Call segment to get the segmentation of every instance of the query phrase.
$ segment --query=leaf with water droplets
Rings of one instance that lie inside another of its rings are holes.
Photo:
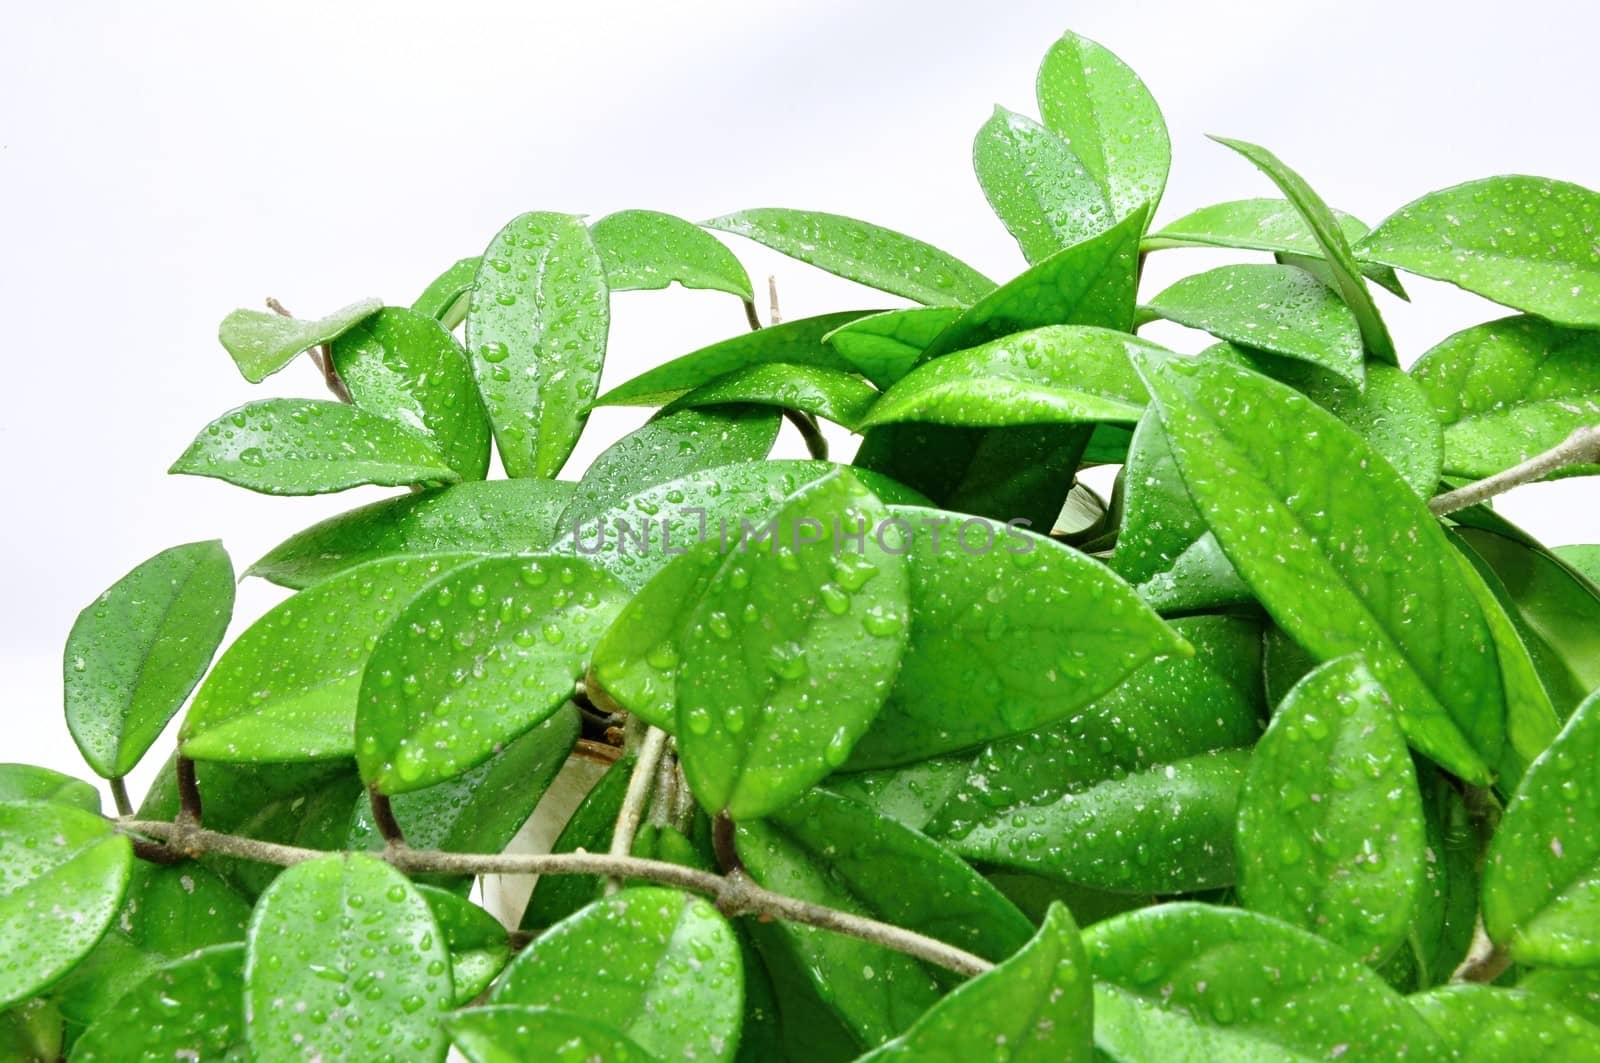
[[[1304,270],[1284,265],[1250,264],[1226,266],[1181,279],[1151,299],[1149,308],[1165,319],[1241,344],[1293,358],[1324,368],[1361,387],[1365,382],[1362,339],[1356,317],[1335,292]]]
[[[1574,969],[1540,968],[1522,972],[1516,983],[1516,988],[1553,1000],[1596,1026],[1600,1026],[1600,967]]]
[[[436,319],[448,329],[452,330],[464,320],[481,261],[480,255],[460,259],[436,277],[411,305],[412,310]]]
[[[645,1050],[659,1057],[730,1061],[737,1046],[742,1009],[743,965],[733,929],[707,901],[664,888],[635,886],[599,900],[541,934],[512,963],[491,993],[490,1004],[561,1008],[622,1034]]]
[[[472,1008],[455,1013],[446,1022],[455,1046],[470,1063],[526,1063],[531,1060],[547,1060],[568,1063],[652,1063],[672,1057],[648,1053],[632,1040],[585,1015],[576,1015],[552,1008],[500,1005]]]
[[[1455,333],[1425,353],[1410,370],[1444,426],[1445,473],[1474,480],[1493,475],[1562,443],[1574,430],[1600,423],[1600,333],[1566,329],[1535,318],[1518,316],[1489,322]],[[1561,469],[1561,475],[1600,472],[1600,466],[1592,464]]]
[[[138,565],[80,613],[68,637],[64,653],[64,685],[66,722],[86,762],[107,779],[124,776],[134,767],[157,738],[204,673],[225,633],[234,604],[234,576],[230,560],[218,540],[173,547]]]
[[[959,308],[915,307],[866,315],[838,327],[824,336],[823,341],[834,348],[853,370],[860,373],[879,388],[886,388],[899,380],[916,365],[922,353],[938,335],[962,314]]]
[[[484,991],[510,960],[512,951],[507,931],[493,915],[465,898],[443,889],[427,885],[417,885],[416,890],[426,902],[443,936],[450,958],[455,1004],[468,1004]]]
[[[1035,264],[1057,252],[1107,228],[1115,218],[1104,187],[1063,138],[1028,117],[998,107],[976,136],[973,153],[976,175],[993,210],[1019,244],[1028,263]]]
[[[261,896],[250,922],[245,970],[245,1002],[249,1048],[258,1059],[318,1059],[322,1058],[444,1060],[447,1044],[441,1019],[454,1003],[449,958],[444,937],[423,897],[400,872],[375,858],[352,854],[329,854],[292,866],[281,873]]]
[[[1273,181],[1298,211],[1309,228],[1339,294],[1355,315],[1366,349],[1379,361],[1395,364],[1397,360],[1395,348],[1361,272],[1360,267],[1338,218],[1304,178],[1265,148],[1244,141],[1212,136],[1217,142],[1241,154]]]
[[[1553,547],[1552,552],[1574,571],[1588,580],[1592,584],[1600,588],[1600,544],[1573,544]]]
[[[0,802],[27,800],[47,801],[79,808],[92,813],[99,813],[101,806],[100,794],[96,787],[86,782],[46,768],[25,764],[7,763],[0,765]]]
[[[379,299],[365,299],[343,308],[323,318],[305,320],[283,316],[274,312],[240,309],[231,312],[220,324],[218,338],[235,362],[241,373],[250,383],[258,383],[285,367],[296,357],[308,349],[332,342],[351,327],[375,313],[383,306]]]
[[[1038,70],[1036,92],[1044,125],[1061,137],[1104,188],[1116,217],[1153,213],[1164,188],[1170,166],[1171,143],[1160,109],[1139,77],[1115,55],[1094,41],[1068,32],[1052,45]]]
[[[1590,1063],[1600,1047],[1600,1027],[1546,997],[1518,988],[1456,983],[1411,996],[1407,1000],[1453,1052],[1451,1058],[1462,1063],[1522,1063],[1532,1057],[1543,1063]]]
[[[1420,498],[1357,433],[1298,393],[1257,373],[1211,361],[1153,358],[1136,355],[1186,487],[1231,562],[1279,625],[1320,661],[1359,651],[1392,698],[1411,743],[1460,776],[1485,784],[1500,770],[1516,777],[1523,754],[1507,744],[1508,709],[1492,631],[1476,595],[1477,577],[1457,554]]]
[[[994,283],[956,258],[915,238],[863,221],[834,214],[778,208],[756,208],[718,217],[704,223],[709,228],[741,236],[839,276],[929,306],[969,306],[994,288]]]
[[[456,482],[460,477],[426,435],[399,422],[338,402],[281,398],[255,401],[221,416],[206,427],[168,472],[210,477],[266,494],[295,496],[335,492],[362,485],[391,486]]]
[[[1546,751],[1526,770],[1491,842],[1484,871],[1482,905],[1484,925],[1491,938],[1520,963],[1557,966],[1600,966],[1600,940],[1593,931],[1600,917],[1600,787],[1594,786],[1594,765],[1600,762],[1600,691],[1588,696]]]
[[[652,210],[624,210],[606,216],[591,224],[590,232],[605,269],[611,291],[666,289],[674,280],[686,288],[710,289],[726,292],[749,302],[754,298],[750,278],[736,256],[704,229],[672,215]]]
[[[617,818],[625,798],[635,759],[625,755],[609,766],[583,797],[550,847],[551,852],[562,853],[579,851],[608,852]],[[598,875],[541,875],[535,883],[518,925],[525,931],[538,931],[565,919],[601,896],[603,879]]]
[[[395,420],[426,435],[463,480],[483,480],[488,470],[490,453],[490,429],[464,349],[441,323],[425,315],[405,308],[385,308],[345,332],[330,347],[334,364],[356,408]]]
[[[977,976],[934,1005],[909,1030],[862,1059],[878,1063],[895,1060],[914,1060],[920,1063],[962,1063],[982,1059],[1003,1059],[1013,1063],[1085,1063],[1093,1059],[1092,982],[1079,932],[1065,906],[1053,904],[1036,936],[993,970]]]
[[[849,759],[852,768],[875,767],[918,760],[1062,720],[1112,689],[1142,664],[1161,654],[1188,652],[1188,645],[1101,564],[1052,540],[980,518],[915,507],[893,506],[888,514],[904,530],[910,579],[910,638],[888,701]]]
[[[527,552],[548,547],[556,537],[560,516],[574,495],[571,482],[522,479],[467,482],[376,502],[333,516],[288,538],[251,566],[245,575],[261,577],[291,589],[304,589],[369,562],[401,556],[480,555]]]
[[[822,367],[781,363],[767,363],[729,372],[678,397],[663,411],[669,414],[683,409],[741,403],[752,403],[801,412],[839,424],[854,431],[879,397],[879,392],[854,373]]]
[[[1128,1063],[1166,1063],[1178,1059],[1325,1060],[1347,1056],[1351,1059],[1446,1059],[1449,1054],[1405,999],[1338,947],[1291,925],[1248,911],[1194,903],[1165,904],[1114,917],[1087,929],[1083,936],[1095,978],[1095,1046],[1109,1058]]]
[[[886,507],[860,481],[841,469],[795,494],[764,526],[771,536],[742,538],[714,576],[690,618],[682,643],[677,679],[677,738],[684,771],[697,800],[711,812],[729,811],[735,818],[755,818],[777,810],[843,763],[884,702],[906,647],[908,579],[897,529],[885,529]]]
[[[467,555],[441,555],[425,558],[403,557],[380,560],[351,569],[278,604],[238,637],[222,656],[193,701],[179,733],[182,752],[191,759],[235,761],[293,761],[349,757],[355,752],[354,727],[361,677],[375,640],[423,587],[442,574],[473,559]]]
[[[1087,326],[1050,326],[1013,334],[923,363],[884,393],[864,421],[865,427],[911,421],[966,427],[1002,427],[1022,425],[1107,422],[1132,424],[1138,420],[1149,397],[1128,359],[1130,349],[1155,346],[1119,331]]]
[[[364,781],[390,795],[421,789],[476,767],[507,743],[554,713],[571,696],[596,640],[628,597],[624,587],[586,561],[564,558],[503,557],[481,559],[453,569],[421,590],[390,622],[373,647],[363,675],[355,721],[355,753]]]
[[[592,405],[661,405],[733,371],[774,363],[815,366],[840,371],[851,371],[853,367],[823,340],[837,329],[872,312],[868,311],[845,311],[794,320],[738,335],[681,356],[657,366],[603,394]]]
[[[547,212],[529,212],[510,221],[490,243],[480,265],[466,319],[466,345],[505,469],[511,477],[553,477],[561,470],[578,439],[595,396],[606,350],[609,321],[609,294],[603,261],[580,217]]]
[[[108,821],[77,808],[43,801],[0,802],[0,1008],[8,1007],[51,986],[93,949],[113,919],[127,885],[133,857],[129,839],[115,833]]]
[[[1355,246],[1362,259],[1453,284],[1507,306],[1539,316],[1560,325],[1584,328],[1600,326],[1600,251],[1595,242],[1600,223],[1600,195],[1579,185],[1531,176],[1497,176],[1469,182],[1423,195],[1381,222]]]
[[[1368,964],[1383,959],[1406,938],[1423,884],[1424,822],[1415,771],[1387,695],[1358,656],[1330,660],[1300,681],[1278,707],[1252,758],[1240,796],[1237,836],[1240,899],[1245,907],[1291,922],[1342,946]]]
[[[233,1059],[245,1050],[244,988],[243,971],[245,948],[241,942],[211,946],[156,968],[115,1002],[115,1008],[97,1017],[72,1046],[73,1063],[124,1063],[132,1061]]]

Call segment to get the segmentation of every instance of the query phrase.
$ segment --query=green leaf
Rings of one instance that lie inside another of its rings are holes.
[[[561,853],[578,851],[603,852],[608,850],[636,759],[625,755],[610,766],[590,788],[564,825],[550,848],[551,852]],[[526,931],[537,931],[564,920],[601,896],[602,878],[594,875],[540,875],[536,882],[520,920],[520,928]]]
[[[282,316],[274,312],[240,309],[231,312],[220,324],[218,338],[235,362],[243,376],[251,383],[258,383],[282,369],[304,351],[333,341],[350,328],[382,308],[382,300],[365,298],[321,319],[305,320]]]
[[[853,373],[816,366],[769,363],[735,370],[698,387],[674,400],[663,412],[669,414],[683,409],[741,403],[752,403],[803,412],[838,424],[855,431],[881,393]]]
[[[1100,181],[1062,138],[1028,117],[998,107],[979,132],[973,147],[974,169],[992,208],[1019,244],[1030,265],[1107,228],[1116,217]]]
[[[170,469],[171,473],[212,477],[265,494],[294,496],[327,493],[369,484],[384,486],[455,482],[460,479],[426,435],[396,421],[337,402],[280,398],[256,401],[223,415],[206,427]]]
[[[740,952],[732,928],[707,901],[663,888],[628,888],[591,905],[542,934],[514,960],[492,993],[490,1004],[561,1008],[591,1021],[600,1030],[612,1029],[662,1059],[731,1060],[736,1048],[741,1017],[743,973]]]
[[[665,362],[596,398],[593,405],[661,405],[733,371],[773,363],[785,363],[851,372],[852,366],[823,340],[838,328],[868,314],[863,311],[845,311],[789,321],[756,331],[744,333]]]
[[[1552,548],[1552,552],[1572,569],[1589,580],[1591,584],[1600,587],[1600,545],[1566,545]]]
[[[398,421],[428,437],[462,480],[484,480],[489,466],[490,430],[465,352],[447,328],[429,316],[401,308],[385,308],[345,332],[331,346],[333,362],[356,408]]]
[[[1425,829],[1416,775],[1388,696],[1358,656],[1330,660],[1300,681],[1278,707],[1251,760],[1241,793],[1237,835],[1238,893],[1243,906],[1297,925],[1342,946],[1368,964],[1381,960],[1405,940],[1424,885]]]
[[[1093,41],[1069,32],[1052,45],[1038,71],[1036,90],[1044,125],[1062,137],[1105,190],[1114,213],[1118,218],[1137,213],[1147,217],[1160,200],[1170,166],[1170,140],[1160,110],[1140,78],[1113,53]]]
[[[1592,1059],[1600,1040],[1600,1028],[1547,998],[1521,989],[1459,983],[1409,997],[1409,1002],[1453,1052],[1452,1058],[1463,1063],[1522,1063],[1533,1052],[1541,1063],[1583,1063]]]
[[[560,481],[530,480],[500,480],[485,482],[468,482],[373,503],[333,516],[283,541],[246,572],[292,589],[304,589],[369,562],[404,555],[478,555],[526,552],[547,547],[555,540],[560,523],[558,519],[573,497],[573,484]]]
[[[703,223],[711,229],[742,236],[838,276],[929,306],[968,306],[995,288],[994,283],[956,258],[920,240],[862,221],[834,214],[777,208],[756,208],[718,217]]]
[[[1378,224],[1357,246],[1361,258],[1455,285],[1494,301],[1572,327],[1600,327],[1600,253],[1593,238],[1600,221],[1600,194],[1574,184],[1531,176],[1500,176],[1469,182],[1421,196]]]
[[[0,802],[27,801],[46,801],[78,808],[91,813],[100,813],[101,801],[98,789],[91,784],[49,769],[26,764],[0,764]]]
[[[915,761],[1063,720],[1109,691],[1141,665],[1161,654],[1190,652],[1188,646],[1107,569],[1081,553],[1047,539],[979,518],[897,505],[888,512],[905,535],[910,586],[910,636],[888,702],[849,760],[855,769]]]
[[[922,353],[940,333],[960,316],[960,309],[940,307],[915,307],[901,310],[886,311],[857,318],[840,326],[824,336],[823,341],[834,348],[850,367],[880,388],[886,388],[899,380],[916,365]]]
[[[549,717],[570,697],[594,643],[628,597],[622,585],[585,561],[562,558],[483,558],[447,572],[422,590],[396,615],[376,641],[363,676],[355,722],[355,750],[363,781],[390,795],[421,789],[476,767],[505,744]]]
[[[1166,904],[1111,918],[1088,929],[1083,936],[1095,976],[1095,1038],[1098,1051],[1122,1063],[1163,1063],[1178,1059],[1302,1060],[1443,1059],[1448,1055],[1430,1029],[1401,996],[1339,948],[1291,925],[1247,911],[1194,903]]]
[[[1444,426],[1445,473],[1472,480],[1490,476],[1560,444],[1576,429],[1600,423],[1600,334],[1564,329],[1533,317],[1509,317],[1460,331],[1426,352],[1411,371]],[[1594,464],[1563,470],[1563,475],[1600,472]]]
[[[1540,968],[1524,972],[1518,980],[1516,988],[1555,1001],[1568,1010],[1595,1025],[1600,1026],[1600,968],[1574,969]]]
[[[0,1013],[0,1051],[4,1058],[22,1063],[57,1063],[65,1057],[66,1032],[60,1013],[53,1003],[45,998],[36,998],[17,1005]]]
[[[1516,752],[1506,749],[1508,708],[1493,650],[1494,640],[1469,572],[1422,501],[1357,433],[1304,397],[1256,373],[1216,363],[1156,358],[1136,355],[1187,489],[1232,563],[1278,624],[1320,661],[1360,651],[1397,706],[1401,724],[1412,744],[1463,778],[1486,784],[1498,769],[1517,774]]]
[[[1089,326],[1050,326],[1015,334],[936,358],[917,367],[882,395],[863,423],[868,426],[914,421],[966,427],[1001,427],[1021,425],[1101,422],[1136,423],[1149,397],[1129,360],[1129,350],[1155,346],[1124,333]]]
[[[514,218],[489,244],[477,275],[466,320],[466,345],[505,469],[510,477],[555,477],[570,455],[597,392],[609,326],[609,303],[605,267],[586,227],[577,216],[532,211]]]
[[[995,969],[970,980],[935,1005],[905,1033],[863,1058],[870,1061],[915,1060],[924,1063],[960,1063],[996,1057],[1015,1063],[1072,1063],[1093,1060],[1092,982],[1084,949],[1072,917],[1062,904],[1052,905],[1037,936]]]
[[[157,968],[117,1001],[114,1009],[97,1018],[77,1040],[72,1051],[72,1063],[117,1063],[128,1060],[231,1059],[245,1051],[244,972],[245,946],[240,942],[206,948]]]
[[[770,814],[841,765],[882,706],[906,648],[908,578],[897,534],[882,527],[888,510],[861,482],[841,470],[796,493],[769,521],[770,539],[744,539],[724,561],[690,618],[677,677],[677,737],[685,775],[697,799],[709,812],[727,811],[739,820]]]
[[[1484,925],[1492,940],[1523,964],[1561,966],[1600,966],[1600,941],[1593,932],[1600,910],[1600,792],[1594,785],[1594,766],[1600,759],[1600,694],[1597,690],[1577,709],[1562,731],[1523,776],[1491,842],[1484,871],[1482,907]]]
[[[440,321],[446,328],[452,330],[464,320],[481,261],[481,256],[471,256],[459,260],[433,280],[411,305],[411,309]]]
[[[1309,273],[1291,266],[1251,264],[1227,266],[1184,278],[1154,297],[1149,304],[1152,311],[1173,322],[1209,332],[1220,338],[1294,358],[1328,370],[1360,387],[1365,383],[1362,337],[1356,317],[1340,298]]]
[[[65,711],[68,727],[85,759],[98,774],[111,779],[125,776],[150,748],[204,673],[225,633],[234,605],[234,576],[230,560],[218,540],[173,547],[140,564],[78,614],[64,650]]]
[[[1397,360],[1393,343],[1361,274],[1358,263],[1336,215],[1302,177],[1265,148],[1244,141],[1213,137],[1217,142],[1238,152],[1270,178],[1299,212],[1310,229],[1340,295],[1355,315],[1367,350],[1379,361],[1395,364]]]
[[[101,817],[66,805],[37,801],[0,803],[0,1008],[11,1006],[50,987],[93,949],[115,916],[129,879],[132,861],[132,845]]]
[[[426,902],[444,938],[450,959],[455,1005],[468,1004],[484,991],[510,960],[512,951],[506,929],[484,909],[466,899],[448,891],[427,885],[419,885],[415,888]]]
[[[369,856],[331,853],[293,866],[282,872],[260,898],[250,923],[245,970],[247,1031],[250,1049],[257,1059],[324,1058],[443,1060],[447,1045],[441,1019],[454,1003],[449,958],[443,936],[423,897],[400,872]]]
[[[529,1060],[600,1061],[607,1063],[652,1063],[665,1058],[648,1053],[633,1041],[589,1017],[543,1007],[487,1006],[456,1012],[445,1022],[456,1047],[470,1063],[525,1063]]]
[[[749,277],[735,255],[702,228],[672,215],[648,210],[626,210],[603,217],[591,225],[590,232],[605,269],[611,291],[665,289],[674,281],[685,287],[723,291],[750,302],[755,298]]]
[[[284,601],[264,615],[232,643],[199,691],[179,731],[182,753],[190,759],[236,761],[293,761],[351,757],[355,750],[354,730],[361,679],[374,641],[422,588],[443,574],[473,559],[466,555],[441,555],[427,558],[395,557],[356,567]]]

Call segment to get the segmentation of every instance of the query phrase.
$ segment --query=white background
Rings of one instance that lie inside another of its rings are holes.
[[[1497,172],[1526,172],[1600,186],[1592,107],[1600,92],[1593,42],[1600,23],[1590,4],[1145,2],[1007,3],[674,0],[670,3],[279,2],[10,4],[0,39],[0,295],[5,316],[0,456],[8,481],[0,527],[0,757],[82,772],[61,718],[60,646],[77,611],[136,563],[171,544],[221,536],[241,569],[294,529],[384,493],[270,500],[218,482],[163,474],[199,428],[222,411],[267,394],[321,394],[308,362],[252,390],[214,340],[225,312],[272,295],[309,317],[370,295],[405,304],[446,264],[479,251],[504,221],[530,208],[594,214],[643,206],[699,218],[755,205],[835,210],[912,232],[1003,280],[1022,267],[1013,243],[990,214],[969,169],[970,138],[996,102],[1033,114],[1033,70],[1050,41],[1066,26],[1106,43],[1142,74],[1163,106],[1174,142],[1174,171],[1158,223],[1207,202],[1275,193],[1244,161],[1202,137],[1212,131],[1269,145],[1334,203],[1372,223],[1421,192]],[[674,291],[620,295],[605,386],[744,326],[739,304],[723,294]],[[1412,307],[1378,294],[1407,363],[1452,330],[1502,312],[1445,286],[1408,278]],[[1593,484],[1569,481],[1524,489],[1502,510],[1553,544],[1600,540]],[[788,317],[890,301],[740,243],[753,275],[776,272]],[[1225,260],[1205,251],[1154,255],[1147,295],[1177,276]],[[644,413],[597,414],[573,471]],[[235,633],[279,594],[251,580],[242,589]],[[135,777],[135,791],[170,748],[164,742]],[[1160,337],[1195,350],[1198,338],[1171,331]]]

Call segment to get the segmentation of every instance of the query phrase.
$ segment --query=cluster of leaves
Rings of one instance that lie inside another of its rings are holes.
[[[338,400],[262,399],[219,417],[173,467],[277,495],[403,484],[412,491],[332,518],[282,543],[247,572],[295,590],[212,662],[232,612],[234,570],[217,542],[177,546],[140,565],[82,613],[65,650],[66,719],[88,765],[117,789],[187,700],[179,747],[135,818],[106,819],[91,785],[24,765],[0,769],[0,1039],[6,1058],[441,1059],[451,1042],[470,1059],[1019,1059],[1338,1058],[1592,1059],[1600,1038],[1600,546],[1548,549],[1480,504],[1436,517],[1431,497],[1512,468],[1600,420],[1600,195],[1556,180],[1500,176],[1425,195],[1372,228],[1330,209],[1300,176],[1259,146],[1223,140],[1262,171],[1281,196],[1217,204],[1150,231],[1170,159],[1162,115],[1134,73],[1098,45],[1070,34],[1051,47],[1038,77],[1040,121],[999,109],[974,145],[978,179],[1029,265],[1002,285],[919,240],[841,216],[761,208],[694,225],[662,213],[522,214],[405,308],[366,300],[317,321],[239,310],[222,324],[221,341],[251,382],[312,351]],[[755,882],[778,895],[911,931],[973,960],[969,981],[890,940],[796,921],[738,919],[692,891],[578,875],[541,877],[514,935],[467,898],[473,878],[433,854],[499,854],[577,755],[614,760],[561,830],[555,850],[627,853]],[[613,292],[681,285],[729,292],[755,317],[749,276],[712,231],[739,235],[917,305],[831,314],[753,329],[598,394]],[[1404,297],[1397,270],[1450,282],[1523,312],[1449,336],[1403,371],[1369,282]],[[1142,257],[1185,245],[1239,248],[1274,259],[1205,271],[1138,302]],[[863,436],[854,464],[766,459],[785,415],[810,430],[821,417]],[[558,478],[594,406],[662,406],[574,481]],[[1134,334],[1159,317],[1211,334],[1216,345],[1180,356]],[[1109,502],[1074,479],[1094,465],[1122,466]],[[196,840],[205,829],[250,841],[220,853]],[[634,740],[607,755],[602,739],[622,723]],[[492,444],[510,478],[488,480]]]

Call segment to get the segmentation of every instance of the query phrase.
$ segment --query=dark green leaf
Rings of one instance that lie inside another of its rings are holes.
[[[1016,240],[1031,265],[1108,227],[1115,218],[1104,187],[1062,138],[1028,117],[998,107],[976,136],[973,152],[975,171],[993,210]]]
[[[52,770],[31,765],[10,763],[0,765],[0,802],[27,800],[47,801],[79,808],[92,813],[99,813],[101,806],[100,794],[96,787],[88,783]]]
[[[331,342],[351,327],[382,308],[381,299],[364,299],[320,319],[304,320],[283,316],[278,313],[244,309],[232,311],[220,324],[218,338],[235,362],[243,376],[252,383],[258,383],[283,368],[305,350]]]
[[[916,307],[872,314],[852,320],[824,336],[823,341],[833,347],[851,368],[881,388],[888,388],[913,368],[923,352],[941,332],[961,315],[959,308]]]
[[[482,908],[455,894],[435,887],[420,885],[416,889],[426,902],[444,938],[450,958],[455,1004],[468,1004],[484,991],[510,960],[512,951],[507,931],[495,918]]]
[[[140,564],[84,609],[75,621],[64,650],[65,712],[68,726],[84,758],[95,771],[108,779],[124,776],[139,762],[203,675],[225,633],[234,605],[234,576],[230,560],[218,540],[173,547]]]
[[[445,1022],[456,1047],[470,1063],[526,1063],[531,1060],[598,1061],[605,1063],[654,1063],[672,1056],[657,1056],[647,1052],[630,1039],[589,1017],[543,1007],[487,1006],[456,1012]]]
[[[72,1051],[72,1063],[126,1063],[131,1060],[149,1061],[235,1059],[245,1053],[244,969],[245,947],[241,942],[208,947],[155,969],[116,1003],[115,1009],[97,1018],[77,1040]]]
[[[1588,579],[1591,584],[1600,587],[1600,545],[1589,545],[1570,545],[1554,547],[1552,552],[1576,572]]]
[[[753,403],[803,412],[855,430],[881,393],[853,373],[816,366],[769,363],[733,371],[696,388],[673,401],[664,412],[669,414],[687,408],[744,403]]]
[[[373,858],[349,854],[332,854],[297,864],[281,873],[263,894],[252,917],[247,945],[245,1002],[249,1046],[257,1059],[322,1058],[443,1060],[447,1045],[442,1019],[453,1003],[450,961],[443,936],[425,900],[400,872]]]
[[[426,435],[399,422],[337,402],[322,400],[270,399],[249,403],[211,422],[170,469],[171,473],[213,477],[258,492],[275,495],[307,495],[333,492],[368,484],[384,486],[454,482],[460,479]]]
[[[954,257],[917,239],[866,222],[834,214],[777,208],[756,208],[718,217],[704,223],[708,228],[739,235],[841,277],[930,306],[969,306],[994,288],[994,283]]]
[[[648,210],[627,210],[607,215],[592,224],[590,232],[604,266],[611,291],[664,289],[675,281],[687,288],[711,289],[726,292],[749,302],[755,298],[749,277],[735,255],[702,228],[672,215]]]
[[[514,219],[490,242],[479,268],[466,320],[466,345],[505,469],[511,477],[554,477],[564,465],[577,440],[597,391],[609,326],[609,304],[605,268],[586,227],[577,216],[532,211]]]
[[[262,807],[282,799],[302,797],[342,776],[354,778],[355,774],[353,761],[333,761],[253,765],[202,761],[195,764],[198,788],[204,797],[204,819],[209,828],[225,832],[232,831]],[[137,819],[173,821],[180,808],[174,754],[163,766],[152,782],[137,810]]]
[[[819,988],[805,968],[802,954],[776,922],[767,924],[748,920],[742,926],[754,943],[762,971],[769,977],[775,1002],[777,1031],[756,1029],[755,1039],[766,1033],[778,1042],[776,1054],[768,1055],[747,1055],[746,1046],[756,1051],[761,1043],[753,1038],[748,1010],[740,1047],[740,1063],[764,1063],[776,1059],[822,1063],[849,1063],[859,1056],[866,1044],[835,1012],[829,1002],[835,999],[825,986]],[[751,950],[747,950],[747,1010],[749,1006]],[[894,987],[883,984],[889,996],[894,994]]]
[[[608,851],[617,818],[624,800],[635,759],[624,757],[611,765],[590,788],[562,828],[551,847],[551,852]],[[536,882],[520,921],[521,928],[530,931],[541,930],[569,917],[601,895],[602,880],[599,876],[579,875],[541,875]]]
[[[1532,1054],[1542,1063],[1589,1063],[1600,1048],[1600,1028],[1549,999],[1523,990],[1467,984],[1441,987],[1408,999],[1461,1063],[1524,1063]]]
[[[440,321],[448,329],[452,330],[464,320],[481,261],[480,255],[460,259],[438,276],[418,297],[411,305],[411,309]]]
[[[46,998],[35,998],[0,1012],[0,1057],[20,1063],[57,1063],[65,1057],[65,1031],[62,1018],[56,1006]]]

